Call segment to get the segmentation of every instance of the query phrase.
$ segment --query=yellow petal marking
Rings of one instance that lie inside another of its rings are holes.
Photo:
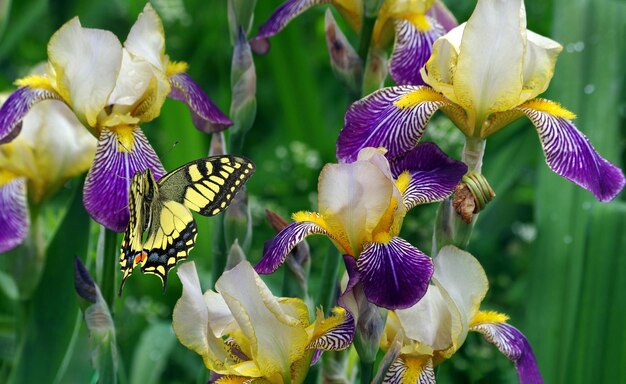
[[[15,85],[19,87],[26,87],[38,89],[42,89],[57,92],[52,85],[49,78],[45,76],[37,75],[31,75],[26,77],[19,79],[15,81]]]
[[[325,220],[324,216],[316,212],[304,211],[293,213],[292,219],[297,222],[312,222],[324,229],[329,235],[343,250],[339,250],[346,254],[352,254],[350,245],[347,236],[342,229],[336,226],[332,226]]]
[[[432,29],[432,27],[427,18],[424,14],[420,13],[412,13],[406,14],[401,16],[401,18],[405,19],[415,26],[420,32],[424,32],[428,31]]]
[[[451,103],[444,96],[430,88],[426,87],[422,87],[414,91],[403,96],[393,103],[401,109],[414,107],[423,102],[437,102],[446,104]]]
[[[1,169],[0,167],[0,186],[1,186],[8,183],[15,178],[19,176],[18,175],[6,169]]]
[[[224,376],[215,381],[215,384],[243,384],[250,380],[250,378],[248,377],[234,376]]]
[[[186,72],[188,69],[188,65],[186,62],[180,61],[171,61],[167,63],[166,73],[166,77],[170,77],[177,74]]]
[[[405,363],[406,369],[402,377],[402,384],[414,384],[420,382],[419,378],[423,370],[423,367],[427,364],[427,360],[431,357],[422,357],[406,356],[402,356]]]
[[[376,233],[373,238],[374,242],[383,244],[387,244],[392,240],[392,236],[387,232],[378,232],[380,233]]]
[[[317,339],[331,330],[341,325],[345,321],[347,312],[344,308],[340,307],[333,307],[331,314],[328,318],[324,318],[324,313],[321,307],[318,307],[316,311],[316,318],[315,322],[308,327],[306,332],[311,333],[309,340],[313,341]]]
[[[544,99],[537,98],[528,101],[520,105],[518,108],[527,108],[542,112],[544,112],[556,117],[560,117],[569,120],[573,120],[577,117],[574,113],[562,107],[559,103]]]
[[[402,195],[406,190],[411,180],[411,176],[409,171],[403,171],[398,177],[395,183],[396,186]]]
[[[127,125],[118,125],[120,126],[111,127],[110,129],[113,133],[117,135],[118,146],[117,147],[118,152],[132,152],[134,147],[134,127]]]
[[[508,315],[504,314],[494,311],[479,311],[474,317],[471,322],[469,326],[472,327],[478,324],[485,323],[505,323],[509,319]]]

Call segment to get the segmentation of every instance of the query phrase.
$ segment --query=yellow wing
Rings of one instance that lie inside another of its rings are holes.
[[[143,253],[141,263],[141,270],[145,273],[155,274],[161,278],[164,290],[166,285],[168,272],[181,260],[187,258],[189,251],[194,247],[197,234],[197,227],[189,209],[177,202],[170,200],[154,201],[152,213],[152,218],[147,238],[143,246]]]

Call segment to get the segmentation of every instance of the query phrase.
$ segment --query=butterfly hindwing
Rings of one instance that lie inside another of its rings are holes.
[[[188,208],[177,202],[170,200],[164,200],[153,203],[152,219],[147,238],[144,244],[145,259],[143,260],[141,270],[145,273],[155,274],[161,278],[164,288],[166,284],[168,271],[181,260],[187,258],[190,250],[194,247],[197,234],[196,224]]]
[[[243,157],[226,155],[204,158],[187,164],[173,171],[158,181],[161,193],[168,198],[176,201],[205,216],[212,216],[226,209],[236,194],[255,170],[253,163]]]

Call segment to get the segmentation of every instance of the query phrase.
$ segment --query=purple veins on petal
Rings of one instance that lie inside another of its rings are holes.
[[[412,179],[403,195],[407,209],[411,209],[416,205],[440,201],[448,197],[453,191],[467,171],[467,166],[462,162],[449,158],[435,143],[421,143],[415,148],[390,161],[392,174],[396,178],[403,172],[408,171]]]
[[[516,328],[506,323],[480,323],[471,327],[471,330],[483,334],[486,340],[496,346],[500,352],[515,364],[519,379],[520,384],[539,384],[543,383],[531,346],[525,336]]]
[[[367,243],[357,260],[357,264],[364,292],[370,302],[381,307],[392,309],[408,308],[418,302],[425,294],[431,277],[433,273],[433,265],[431,259],[405,240],[394,236],[388,243]]]
[[[275,35],[281,31],[290,21],[310,8],[316,5],[331,2],[328,0],[288,0],[279,6],[265,23],[259,28],[259,32],[254,40],[267,38]]]
[[[24,241],[27,236],[30,222],[27,202],[26,183],[26,178],[20,177],[12,180],[7,183],[0,186],[0,226],[0,253],[8,251],[14,248]]]
[[[432,53],[432,46],[435,40],[444,34],[444,30],[435,20],[428,18],[431,28],[428,30],[420,30],[414,24],[407,20],[395,20],[395,41],[390,60],[390,74],[394,81],[399,85],[423,85],[425,84],[420,73],[421,68],[425,65]]]
[[[607,202],[616,197],[624,187],[625,179],[622,170],[600,156],[593,147],[587,137],[579,131],[569,119],[542,111],[523,106],[518,109],[527,115],[537,129],[539,136],[549,168],[559,175],[592,192],[599,201]],[[556,104],[546,100],[535,100],[530,102],[539,103]]]
[[[355,332],[355,323],[354,318],[349,310],[345,309],[346,316],[342,323],[326,332],[316,339],[312,340],[307,347],[309,349],[314,349],[328,351],[337,351],[345,349],[351,345]]]
[[[295,246],[299,243],[306,237],[313,234],[323,234],[328,235],[327,231],[320,226],[312,222],[305,222],[294,222],[290,224],[281,231],[272,239],[267,241],[264,246],[263,257],[255,267],[256,272],[260,274],[268,274],[274,272],[285,260],[287,256]]]
[[[386,147],[388,158],[393,158],[415,147],[418,143],[431,117],[435,111],[445,104],[444,98],[432,98],[433,91],[429,88],[417,86],[397,86],[382,89],[375,92],[351,105],[345,115],[344,126],[339,135],[337,142],[337,158],[343,162],[352,162],[356,160],[359,151],[366,147]],[[417,91],[423,91],[427,98],[421,99],[416,103],[400,108],[396,103],[406,96]]]
[[[23,119],[33,105],[41,101],[51,99],[61,99],[57,93],[48,90],[25,87],[21,87],[11,94],[0,109],[0,144],[9,142],[15,138],[21,130],[22,122]]]
[[[169,80],[172,87],[169,97],[182,102],[186,104],[190,110],[195,127],[202,132],[207,133],[214,133],[222,131],[232,125],[232,121],[214,104],[206,94],[193,80],[187,73],[179,73],[170,77]]]
[[[139,127],[129,127],[133,131],[120,134],[106,128],[101,132],[93,164],[89,171],[85,182],[83,200],[86,209],[97,222],[114,231],[121,232],[126,228],[129,218],[128,201],[130,182],[135,173],[150,168],[156,180],[164,175],[165,171],[158,157]],[[128,140],[128,135],[132,135],[132,140]],[[121,134],[125,136],[122,140]]]

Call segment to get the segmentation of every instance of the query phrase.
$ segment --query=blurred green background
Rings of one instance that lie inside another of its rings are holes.
[[[492,286],[483,307],[509,313],[512,323],[529,337],[546,383],[626,383],[626,207],[624,192],[612,204],[597,204],[592,195],[551,173],[545,164],[537,136],[529,122],[519,121],[489,139],[483,170],[498,196],[480,216],[469,249],[482,263]],[[255,162],[258,170],[247,186],[253,218],[253,242],[248,257],[254,263],[260,258],[264,242],[274,234],[264,218],[264,209],[272,209],[287,219],[293,211],[315,209],[317,176],[323,164],[334,161],[335,142],[350,98],[331,72],[325,40],[322,6],[304,14],[273,39],[268,55],[256,56],[258,113],[255,124],[248,135],[243,153]],[[626,112],[625,76],[626,72],[626,2],[606,0],[526,0],[528,28],[559,41],[564,47],[547,97],[578,114],[577,124],[603,156],[619,165],[625,164]],[[97,226],[89,221],[75,200],[52,243],[41,285],[36,292],[35,307],[39,314],[25,351],[15,382],[91,382],[95,380],[89,357],[88,337],[73,288],[73,249],[90,249],[79,256],[92,266],[97,244]],[[114,311],[122,383],[205,383],[208,377],[200,357],[180,345],[171,331],[171,312],[182,291],[177,277],[171,278],[165,295],[157,278],[136,273],[128,282],[122,298],[116,300]],[[122,41],[146,2],[134,0],[38,0],[16,1],[0,0],[0,91],[12,91],[12,82],[46,59],[46,45],[50,35],[66,21],[78,14],[83,26],[113,30]],[[164,21],[169,58],[189,62],[189,73],[224,112],[229,112],[231,46],[229,42],[225,0],[156,0],[152,3]],[[143,127],[167,170],[207,154],[210,138],[197,131],[184,104],[168,100],[159,118]],[[471,335],[461,351],[437,370],[441,383],[517,382],[513,366],[489,344]],[[0,378],[7,374],[12,356],[16,353],[17,306],[8,266],[17,253],[11,252],[0,256]],[[415,208],[405,220],[402,236],[424,250],[430,250],[435,205]],[[210,288],[212,220],[197,216],[199,241],[190,258],[199,268],[204,289]],[[451,156],[459,158],[463,139],[447,120],[437,114],[425,138],[435,141]],[[313,255],[310,290],[316,293],[328,240],[314,237],[309,241]],[[77,180],[68,183],[48,205],[54,221],[81,185]],[[252,34],[282,1],[259,0]],[[468,19],[475,1],[450,0],[445,2],[460,21]],[[279,293],[283,268],[267,280]],[[356,41],[355,33],[343,28],[349,39]]]

